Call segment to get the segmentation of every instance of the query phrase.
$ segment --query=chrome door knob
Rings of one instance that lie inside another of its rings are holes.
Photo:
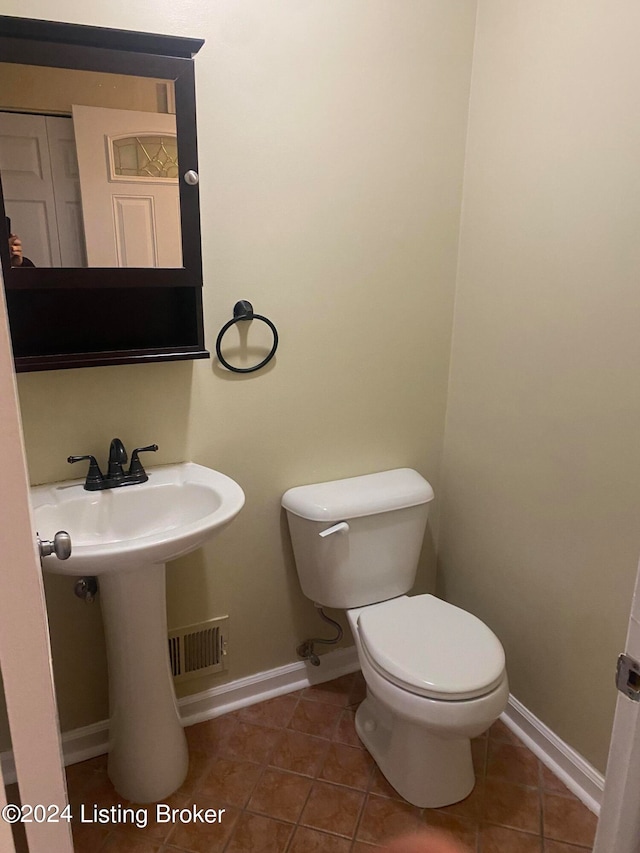
[[[71,554],[71,538],[68,532],[64,531],[58,531],[54,536],[53,540],[41,540],[38,535],[36,536],[38,544],[39,553],[41,558],[54,554],[59,560],[65,560],[69,558]]]

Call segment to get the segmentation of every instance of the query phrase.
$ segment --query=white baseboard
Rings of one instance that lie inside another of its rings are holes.
[[[251,676],[180,699],[178,703],[184,725],[192,725],[253,704],[316,684],[331,680],[360,669],[355,646],[329,652],[321,656],[321,665],[317,668],[303,661],[290,664]]]
[[[263,672],[180,699],[178,705],[183,724],[187,726],[210,719],[240,708],[316,684],[331,680],[358,670],[359,666],[355,645],[321,655],[321,665],[315,668],[307,662],[301,661]],[[64,733],[61,738],[64,765],[71,765],[108,752],[108,736],[109,720],[103,721]],[[6,785],[16,781],[15,766],[11,750],[0,754],[3,777]]]
[[[108,751],[108,719],[88,726],[76,729],[61,735],[61,742],[64,766],[77,763],[104,754]],[[5,784],[15,783],[17,779],[13,754],[10,750],[0,754],[0,763]]]
[[[604,787],[604,776],[594,768],[578,753],[561,739],[515,698],[511,694],[507,710],[500,716],[505,724],[541,761],[555,775],[595,814],[599,816]]]
[[[253,704],[357,671],[360,667],[355,646],[322,654],[320,667],[313,667],[307,662],[295,662],[182,698],[178,702],[181,718],[186,727]],[[605,778],[580,755],[557,736],[514,697],[510,695],[508,708],[502,716],[503,721],[526,746],[595,814],[599,814]],[[62,748],[65,765],[73,764],[106,753],[108,749],[108,720],[62,734]],[[17,780],[12,753],[8,751],[0,755],[4,780],[8,784]]]

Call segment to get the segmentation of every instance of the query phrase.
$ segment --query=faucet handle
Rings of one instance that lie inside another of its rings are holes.
[[[147,446],[137,448],[132,451],[131,456],[131,460],[128,475],[129,477],[134,476],[139,479],[139,482],[145,482],[148,478],[148,477],[139,459],[138,453],[143,452],[155,452],[159,449],[157,444],[152,444]]]
[[[94,490],[100,487],[104,480],[104,478],[96,459],[93,455],[81,455],[79,456],[69,456],[67,459],[68,463],[74,463],[85,460],[90,460],[90,463],[85,483],[85,489],[90,490]]]

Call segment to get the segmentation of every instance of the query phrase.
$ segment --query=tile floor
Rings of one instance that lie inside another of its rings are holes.
[[[189,774],[182,788],[166,801],[173,807],[225,808],[220,824],[156,823],[154,806],[146,829],[131,825],[105,826],[87,823],[74,825],[75,853],[317,853],[375,853],[389,836],[416,827],[439,827],[452,833],[473,853],[584,853],[592,848],[597,818],[581,804],[500,721],[473,744],[478,784],[466,801],[439,810],[418,809],[403,801],[386,782],[358,740],[354,727],[354,712],[364,695],[363,677],[358,673],[252,706],[186,729],[191,757]],[[67,768],[69,796],[76,815],[81,803],[107,807],[126,804],[110,787],[104,756]]]

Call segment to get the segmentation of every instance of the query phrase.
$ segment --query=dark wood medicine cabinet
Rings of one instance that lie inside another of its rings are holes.
[[[173,194],[170,208],[180,234],[174,234],[175,248],[171,263],[163,267],[155,255],[149,262],[124,265],[119,255],[113,263],[92,262],[88,249],[88,233],[83,222],[93,193],[78,185],[77,190],[75,240],[84,246],[84,259],[65,265],[64,255],[28,266],[11,266],[8,226],[22,239],[25,257],[34,253],[20,230],[20,222],[36,229],[41,246],[53,243],[46,231],[46,201],[32,201],[29,191],[19,186],[20,199],[9,192],[9,183],[30,170],[21,160],[29,155],[29,142],[12,133],[0,145],[0,252],[16,370],[20,372],[116,364],[205,358],[202,306],[202,273],[193,57],[203,44],[201,40],[0,16],[0,111],[10,121],[62,119],[70,124],[69,110],[49,105],[39,109],[31,94],[25,103],[7,103],[7,87],[13,93],[15,76],[28,78],[18,90],[36,90],[43,69],[53,89],[59,91],[56,74],[80,74],[82,89],[107,92],[107,109],[113,105],[113,93],[118,89],[129,98],[132,88],[145,87],[162,107],[139,115],[163,112],[173,117],[172,149],[163,174],[151,173],[145,160],[143,180],[150,177],[150,186],[142,187],[143,201],[134,200],[122,215],[149,236],[150,252],[162,247],[162,238],[151,232],[147,220],[160,217],[154,186],[166,185]],[[117,252],[125,251],[129,239],[130,256],[135,258],[139,242],[127,236],[120,221],[113,224]],[[105,179],[127,196],[131,173],[119,166]],[[101,133],[95,146],[96,159],[114,162],[110,136]],[[74,90],[70,100],[83,100]],[[150,147],[145,137],[141,145]]]

